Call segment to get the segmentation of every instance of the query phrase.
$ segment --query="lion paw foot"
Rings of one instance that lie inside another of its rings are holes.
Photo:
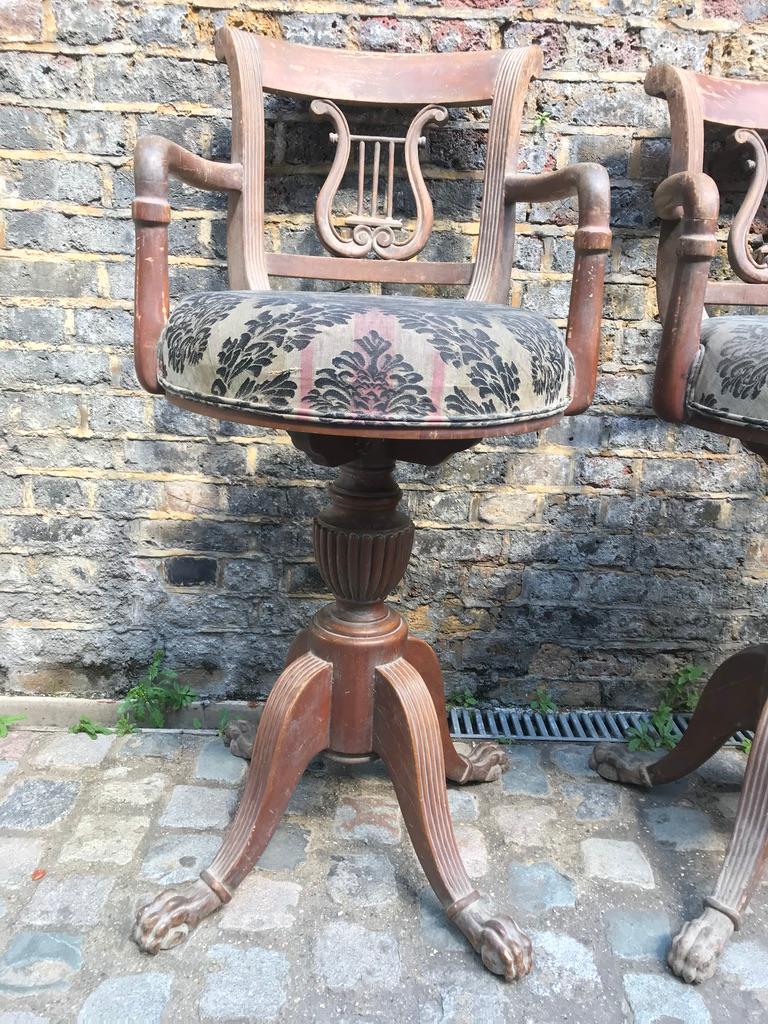
[[[493,973],[503,976],[506,981],[512,981],[523,977],[531,971],[533,964],[531,940],[521,931],[509,915],[490,913],[484,900],[478,900],[454,916],[453,920],[480,956],[485,967]]]
[[[160,949],[169,949],[183,942],[203,918],[222,905],[220,899],[201,879],[181,890],[166,890],[138,911],[132,937],[142,951],[155,955]]]
[[[609,781],[635,785],[646,788],[650,788],[652,784],[648,773],[648,766],[643,757],[630,754],[624,746],[610,743],[599,743],[593,748],[588,765],[602,777]]]
[[[495,781],[501,776],[508,764],[507,754],[500,746],[494,743],[484,741],[475,745],[468,754],[462,754],[462,760],[465,766],[465,772],[462,778],[452,780],[462,783]]]
[[[734,924],[728,916],[708,906],[699,917],[685,924],[673,941],[667,957],[668,963],[673,973],[688,983],[701,983],[714,975],[718,959],[734,931]]]
[[[256,734],[258,726],[257,722],[240,719],[226,723],[223,734],[223,741],[233,755],[247,760],[251,759]]]

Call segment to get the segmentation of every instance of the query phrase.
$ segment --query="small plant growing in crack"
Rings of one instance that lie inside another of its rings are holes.
[[[661,694],[660,701],[649,720],[642,721],[638,727],[631,728],[627,733],[628,747],[629,751],[655,751],[661,748],[674,749],[679,739],[672,715],[676,712],[693,712],[698,702],[701,690],[699,682],[704,672],[700,666],[690,665],[676,672]]]
[[[478,701],[472,692],[467,688],[453,692],[447,702],[448,708],[464,708],[470,709],[478,707]]]
[[[133,732],[136,727],[146,725],[157,728],[163,728],[167,714],[184,708],[197,699],[198,695],[187,686],[179,683],[177,672],[165,666],[165,652],[160,648],[154,654],[146,675],[138,684],[129,690],[119,707],[120,715],[117,722],[117,734],[124,735]]]
[[[0,715],[0,738],[4,738],[8,736],[10,726],[17,722],[24,720],[27,717],[24,715]]]
[[[99,734],[112,734],[111,729],[94,722],[85,716],[81,716],[78,722],[69,727],[69,731],[74,734],[84,734],[95,740]]]
[[[748,737],[745,737],[740,746],[741,751],[747,756],[749,756],[752,750],[753,740]]]
[[[551,119],[552,115],[550,111],[544,110],[539,110],[534,116],[535,131],[542,133],[544,132]]]
[[[532,710],[541,714],[552,714],[558,712],[558,706],[552,697],[547,687],[540,685],[535,691],[529,705]]]

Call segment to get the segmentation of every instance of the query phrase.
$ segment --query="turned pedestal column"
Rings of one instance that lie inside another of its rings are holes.
[[[413,543],[414,525],[399,505],[401,493],[392,476],[394,464],[383,446],[371,446],[365,454],[342,466],[330,490],[331,503],[314,521],[314,546],[318,566],[335,599],[316,614],[309,628],[294,640],[285,668],[270,694],[257,731],[246,787],[235,817],[212,864],[196,882],[182,890],[164,892],[139,912],[133,936],[141,948],[151,953],[179,944],[202,918],[233,898],[234,891],[265,849],[307,764],[320,753],[351,764],[381,756],[391,777],[412,843],[426,874],[447,915],[462,932],[490,970],[509,979],[526,974],[531,968],[531,944],[507,914],[494,914],[467,875],[457,847],[447,803],[446,777],[460,783],[498,779],[506,758],[495,744],[480,743],[468,757],[458,753],[450,738],[446,718],[443,682],[438,660],[427,642],[409,637],[406,621],[384,601],[405,574]]]

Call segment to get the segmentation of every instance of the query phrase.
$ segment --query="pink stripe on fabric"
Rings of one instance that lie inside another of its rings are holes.
[[[308,413],[310,410],[309,406],[303,400],[312,388],[314,381],[314,356],[316,345],[311,343],[300,352],[299,371],[299,387],[297,409],[298,413]]]

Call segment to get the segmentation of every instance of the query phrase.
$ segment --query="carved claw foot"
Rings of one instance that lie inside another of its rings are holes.
[[[197,880],[181,890],[166,890],[138,911],[132,937],[142,951],[155,955],[160,949],[169,949],[183,942],[201,921],[221,905],[221,901],[203,880]]]
[[[497,744],[484,741],[475,745],[468,754],[461,754],[461,759],[464,764],[465,769],[461,777],[452,780],[461,784],[473,782],[488,782],[497,780],[508,766],[508,760],[506,752]]]
[[[609,781],[635,785],[645,788],[651,788],[652,784],[648,772],[648,766],[642,755],[634,755],[628,752],[624,746],[608,743],[599,743],[593,748],[588,765],[603,778]]]
[[[223,741],[233,755],[247,760],[251,759],[253,747],[258,726],[258,721],[251,721],[239,719],[227,723],[224,729]]]
[[[708,906],[699,917],[685,924],[673,941],[667,959],[672,972],[688,983],[701,983],[714,975],[718,959],[734,931],[734,923],[728,916]]]
[[[482,897],[453,915],[448,910],[448,915],[465,936],[481,958],[484,965],[490,972],[503,976],[506,981],[512,981],[525,976],[531,971],[533,964],[531,940],[520,930],[512,918],[505,914],[493,914]]]

